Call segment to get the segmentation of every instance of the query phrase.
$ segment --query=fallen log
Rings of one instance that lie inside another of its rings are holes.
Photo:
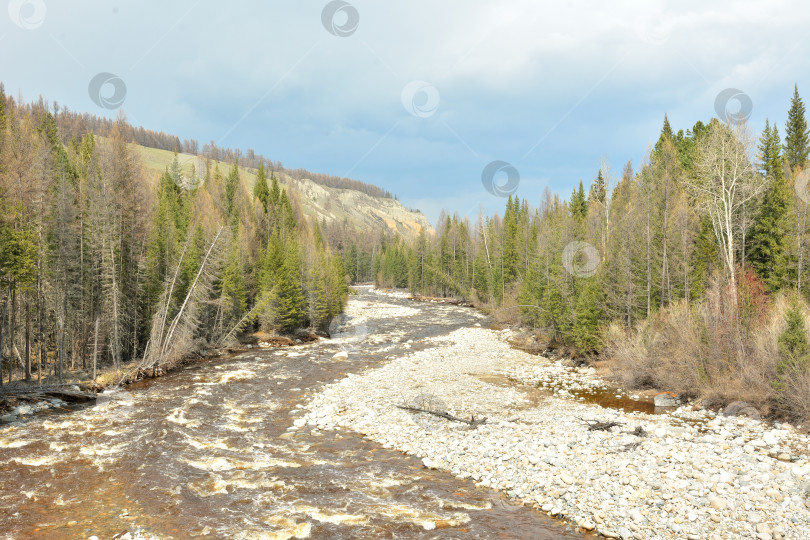
[[[411,412],[429,414],[451,421],[461,422],[474,428],[487,422],[487,418],[477,419],[471,415],[470,420],[468,420],[450,415],[449,413],[420,408],[401,405],[396,405],[397,408]]]
[[[40,386],[26,386],[4,387],[0,387],[0,395],[14,395],[31,393],[36,392],[41,392],[51,390],[59,390],[69,385],[44,385]]]
[[[96,394],[88,392],[65,390],[60,390],[56,391],[50,391],[42,392],[45,396],[59,399],[66,402],[73,403],[87,402],[96,400]]]
[[[0,393],[0,397],[6,396],[28,401],[37,400],[37,401],[49,398],[56,398],[66,402],[74,403],[92,401],[96,399],[96,395],[91,392],[87,392],[56,386],[44,386],[42,387],[20,388],[6,389]]]
[[[447,297],[447,298],[416,295],[412,295],[407,299],[414,301],[436,303],[441,303],[464,307],[469,307],[476,308],[477,306],[474,302]]]

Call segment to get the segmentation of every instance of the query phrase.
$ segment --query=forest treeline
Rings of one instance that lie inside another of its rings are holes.
[[[379,285],[405,287],[424,296],[453,296],[478,302],[500,320],[516,320],[541,330],[552,347],[567,347],[574,355],[600,355],[617,361],[616,371],[630,386],[663,388],[718,404],[744,398],[770,413],[810,418],[810,350],[805,322],[810,291],[808,264],[808,149],[808,133],[804,103],[795,87],[783,135],[769,120],[757,140],[746,123],[697,122],[691,129],[674,132],[665,116],[660,136],[637,172],[629,161],[617,175],[603,162],[587,190],[581,181],[567,201],[546,190],[537,208],[509,196],[503,216],[481,217],[475,222],[446,214],[440,217],[435,238],[422,234],[414,242],[388,242],[375,262],[374,273]]]
[[[391,193],[375,185],[343,177],[318,173],[313,173],[301,168],[287,170],[280,161],[273,161],[250,149],[243,151],[239,149],[220,147],[212,140],[201,145],[196,139],[181,139],[175,135],[148,129],[141,126],[130,126],[124,135],[127,141],[144,147],[189,154],[213,161],[236,163],[242,168],[258,169],[260,163],[268,170],[286,174],[296,180],[308,179],[318,184],[334,188],[355,190],[374,197],[395,198]],[[93,133],[98,136],[109,137],[115,128],[115,120],[91,114],[72,111],[56,103],[51,107],[47,106],[44,100],[41,96],[37,103],[31,106],[40,109],[51,109],[58,128],[59,137],[65,145],[72,139],[81,140],[87,133]]]
[[[61,381],[66,369],[123,365],[135,359],[141,369],[157,369],[177,361],[189,352],[227,343],[241,331],[259,328],[269,331],[292,332],[302,328],[323,329],[344,307],[348,292],[343,258],[334,252],[320,225],[306,221],[295,194],[281,188],[275,174],[267,172],[261,159],[257,163],[257,182],[250,192],[235,155],[231,166],[208,165],[201,182],[185,178],[176,156],[158,180],[140,164],[138,149],[129,143],[140,136],[122,117],[108,124],[40,103],[20,104],[0,90],[0,358],[0,384],[10,381],[15,374],[28,380],[51,375]],[[331,236],[348,234],[344,231],[331,231]]]

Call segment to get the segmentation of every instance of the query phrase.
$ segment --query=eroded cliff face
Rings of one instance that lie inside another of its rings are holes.
[[[280,180],[283,185],[290,186],[298,193],[300,202],[306,214],[320,221],[324,219],[328,222],[346,220],[351,224],[364,228],[379,229],[384,227],[405,237],[417,236],[421,230],[431,231],[432,229],[426,217],[420,212],[411,211],[394,199],[374,197],[361,192],[348,189],[331,188],[317,184],[309,180],[295,180],[282,175]]]

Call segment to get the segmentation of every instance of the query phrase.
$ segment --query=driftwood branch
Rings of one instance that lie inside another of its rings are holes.
[[[411,412],[418,413],[424,413],[433,415],[450,421],[454,421],[464,423],[474,428],[478,426],[486,423],[487,419],[486,417],[478,419],[471,415],[470,420],[468,420],[450,415],[449,413],[420,408],[401,405],[396,405],[397,408]]]
[[[624,431],[623,433],[634,435],[638,437],[645,437],[649,434],[643,428],[640,424],[634,430],[630,431]]]
[[[608,430],[613,427],[618,426],[624,425],[625,424],[615,421],[606,421],[586,420],[579,418],[588,425],[588,431],[604,431]]]

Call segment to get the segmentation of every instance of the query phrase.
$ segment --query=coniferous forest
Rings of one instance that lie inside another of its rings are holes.
[[[86,372],[132,365],[144,372],[162,370],[190,354],[229,344],[240,333],[258,329],[289,334],[300,329],[323,330],[343,308],[348,295],[342,258],[334,254],[318,224],[307,222],[295,197],[281,187],[275,174],[265,169],[265,159],[258,160],[255,187],[250,193],[242,178],[238,152],[230,168],[208,160],[205,170],[183,172],[176,157],[156,182],[140,161],[134,130],[121,116],[98,135],[91,129],[100,122],[81,123],[82,118],[42,102],[26,105],[4,94],[0,86],[0,345],[2,356],[0,383],[16,379],[62,381],[68,370],[80,369]]]
[[[808,129],[804,102],[795,88],[783,130],[769,120],[758,136],[744,123],[696,122],[690,129],[674,131],[665,115],[659,138],[637,171],[629,161],[620,171],[603,162],[588,187],[581,182],[567,200],[545,190],[537,207],[510,195],[503,216],[481,216],[474,222],[456,215],[442,214],[435,238],[422,233],[415,242],[388,242],[374,265],[379,285],[405,287],[423,296],[454,297],[476,302],[498,320],[534,328],[550,349],[562,349],[576,357],[609,360],[615,376],[631,387],[668,389],[718,406],[741,398],[777,415],[810,418],[810,345],[807,340],[807,301],[810,296],[809,253]]]
[[[579,359],[609,361],[615,376],[632,388],[664,388],[719,404],[742,398],[777,415],[810,418],[810,344],[807,339],[809,158],[810,144],[803,100],[795,88],[783,129],[770,121],[755,135],[746,123],[696,122],[690,129],[674,131],[665,115],[660,135],[637,171],[629,161],[619,172],[603,161],[589,185],[581,181],[567,200],[546,189],[536,208],[526,199],[508,197],[504,214],[470,219],[442,213],[435,233],[423,230],[414,240],[383,234],[369,242],[305,218],[295,195],[280,187],[273,162],[222,149],[207,153],[205,170],[183,171],[176,158],[156,181],[148,177],[134,145],[146,131],[132,128],[122,117],[112,123],[38,103],[24,104],[0,94],[0,349],[3,353],[1,381],[62,379],[66,369],[94,370],[134,365],[144,371],[162,369],[193,353],[225,344],[250,330],[291,333],[301,329],[324,330],[346,304],[348,283],[374,280],[383,287],[406,287],[418,295],[456,298],[475,302],[498,321],[535,329],[538,339]],[[257,180],[251,190],[241,177],[250,164]],[[354,188],[343,180],[324,176],[319,183]],[[378,196],[391,195],[358,182],[358,190]],[[234,157],[226,167],[214,158]]]

